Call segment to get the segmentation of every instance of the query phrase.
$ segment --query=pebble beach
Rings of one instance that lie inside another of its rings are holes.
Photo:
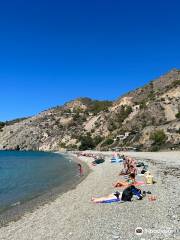
[[[112,184],[117,180],[122,179],[118,175],[122,168],[122,164],[115,164],[109,163],[113,153],[107,152],[102,152],[106,161],[102,164],[96,166],[92,166],[93,158],[83,157],[78,158],[88,165],[91,170],[87,177],[74,188],[67,192],[59,195],[56,199],[41,206],[31,212],[26,212],[22,218],[15,222],[11,222],[6,226],[0,228],[0,240],[44,240],[102,240],[120,239],[127,240],[140,239],[144,240],[155,239],[180,239],[180,152],[163,152],[153,153],[133,152],[125,153],[125,155],[134,157],[138,160],[143,161],[149,165],[149,169],[154,177],[156,184],[142,186],[141,190],[150,191],[157,197],[156,201],[149,201],[147,196],[140,200],[135,199],[131,202],[106,204],[96,204],[91,201],[92,197],[104,196],[116,191]],[[142,235],[140,236],[134,231],[138,228],[142,228]],[[138,176],[139,180],[143,180],[143,176]]]

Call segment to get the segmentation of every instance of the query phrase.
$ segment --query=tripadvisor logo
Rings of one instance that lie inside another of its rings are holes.
[[[135,230],[135,234],[139,236],[141,236],[143,233],[143,229],[141,227],[137,227]]]

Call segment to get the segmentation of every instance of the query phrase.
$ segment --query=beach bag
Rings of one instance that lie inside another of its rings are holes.
[[[145,174],[147,172],[144,168],[141,172],[141,174]]]
[[[138,162],[136,166],[137,167],[144,167],[144,163],[142,162]]]
[[[123,191],[121,200],[124,201],[131,201],[131,200],[133,196],[133,195],[132,191],[131,186],[127,188]]]
[[[136,188],[135,186],[133,189],[132,187],[132,192],[134,196],[136,196],[138,200],[141,200],[143,197],[141,193],[141,190]]]
[[[123,191],[121,200],[124,201],[131,201],[134,194],[140,201],[142,198],[141,190],[136,188],[135,186],[130,186]]]

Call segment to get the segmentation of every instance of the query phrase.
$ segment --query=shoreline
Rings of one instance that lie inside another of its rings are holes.
[[[27,199],[27,201],[21,203],[13,206],[7,209],[0,213],[0,228],[7,226],[8,226],[9,223],[18,221],[20,219],[27,214],[33,212],[37,209],[49,203],[54,201],[61,195],[76,188],[78,184],[79,184],[87,177],[90,172],[88,165],[84,162],[78,159],[75,155],[69,153],[53,152],[56,154],[63,154],[67,156],[69,160],[71,160],[75,162],[76,163],[81,163],[83,167],[83,176],[75,179],[75,182],[73,178],[69,181],[64,183],[59,186],[54,187],[43,193],[39,195],[32,198]]]

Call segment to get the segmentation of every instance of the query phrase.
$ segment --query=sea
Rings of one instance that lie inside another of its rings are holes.
[[[72,181],[78,177],[78,170],[77,165],[68,155],[52,153],[42,152],[34,152],[28,151],[24,152],[18,151],[0,151],[0,213],[8,209],[21,204],[25,202],[35,198],[47,192],[56,187],[63,185]]]

